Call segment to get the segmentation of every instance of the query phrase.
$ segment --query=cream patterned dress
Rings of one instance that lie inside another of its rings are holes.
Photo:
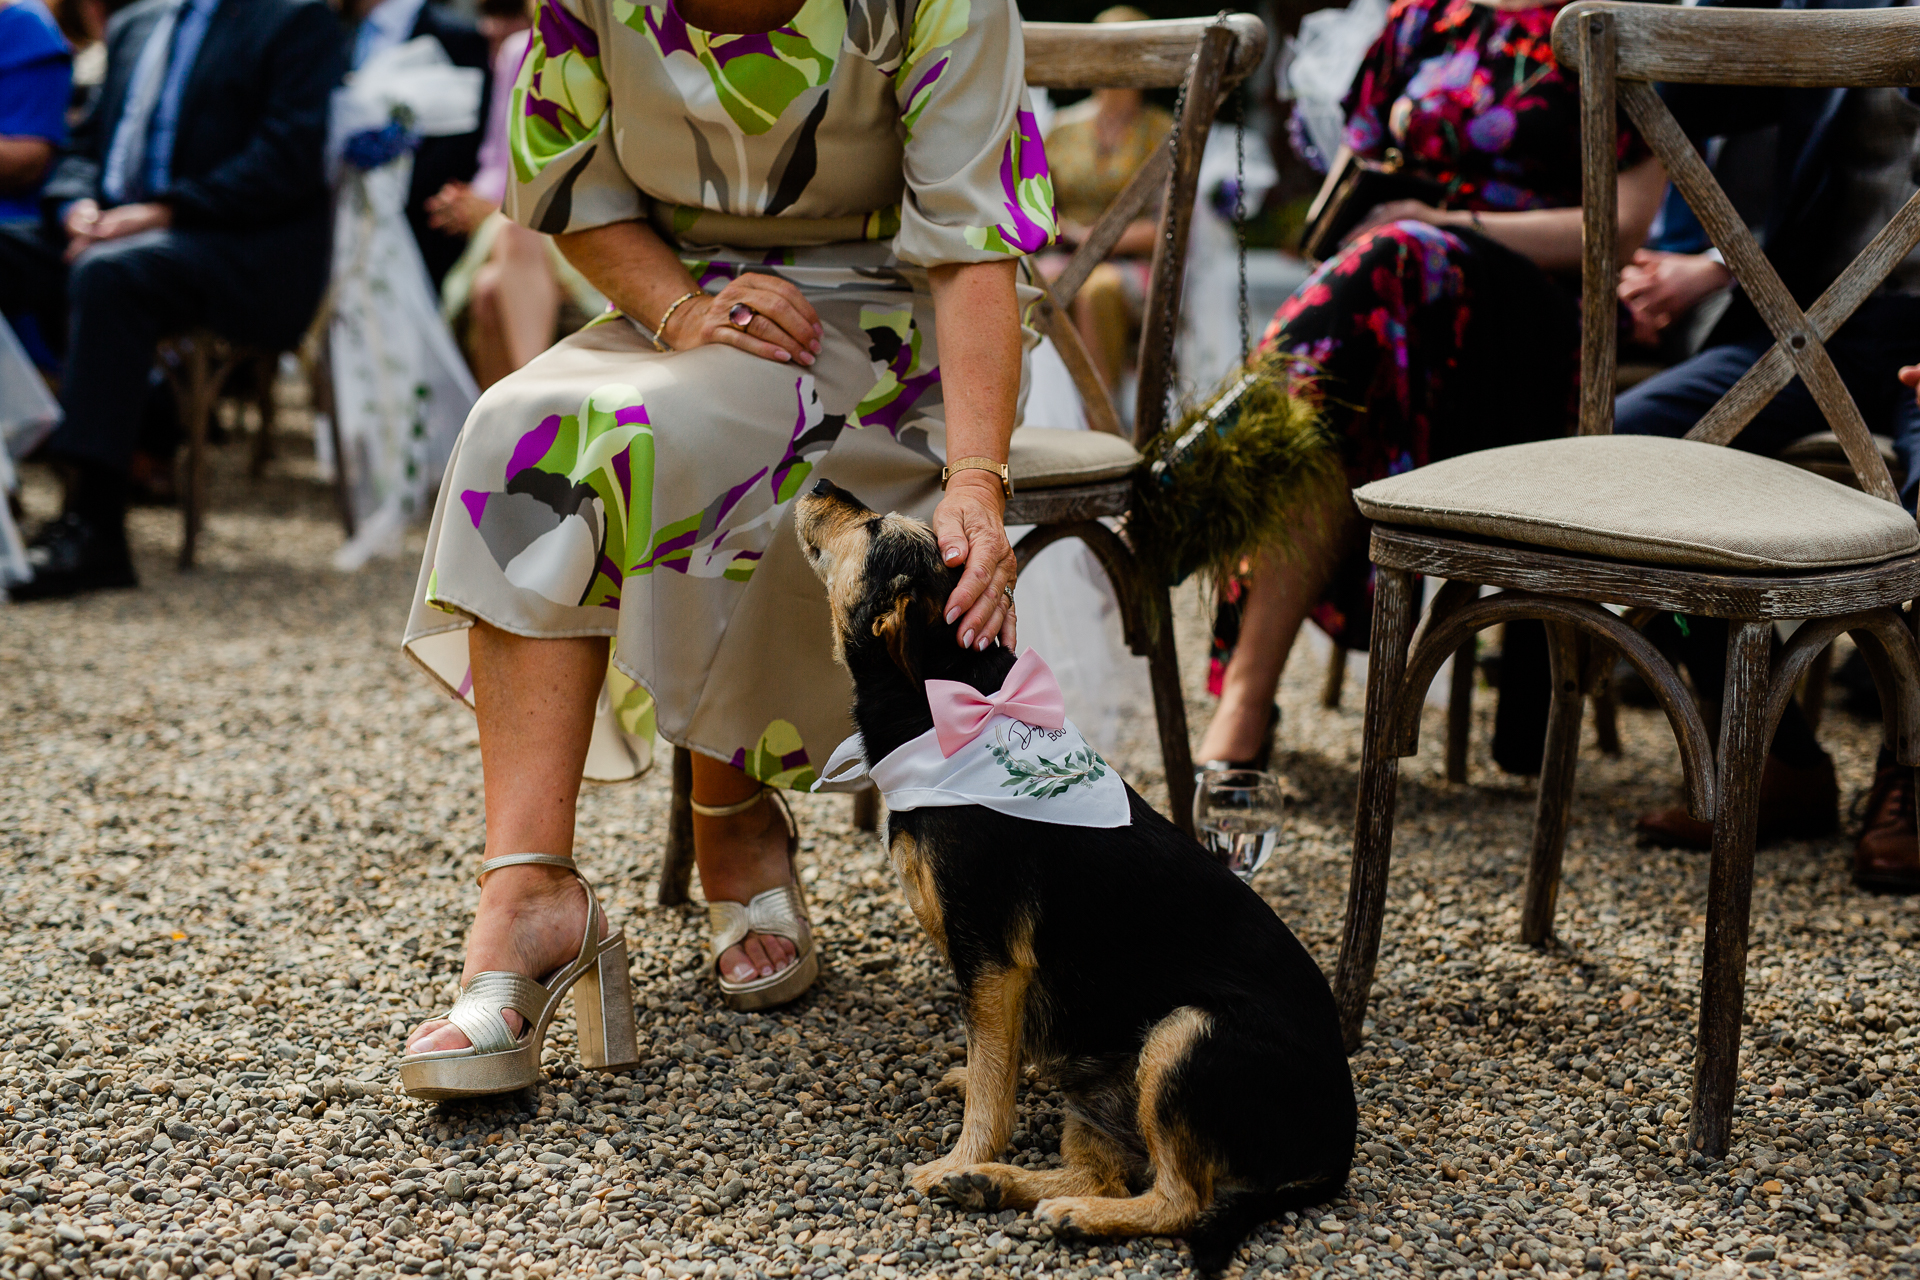
[[[710,292],[749,268],[781,275],[806,293],[826,329],[817,363],[804,369],[717,345],[660,355],[636,322],[610,313],[489,389],[474,408],[446,472],[406,633],[407,652],[454,695],[471,700],[466,631],[475,618],[526,637],[612,636],[612,660],[586,773],[596,779],[631,777],[648,766],[653,734],[736,765],[770,784],[803,788],[849,729],[849,684],[833,662],[822,587],[800,556],[787,519],[792,498],[817,474],[835,480],[878,509],[930,515],[945,454],[941,385],[927,267],[1018,258],[1048,244],[1055,225],[1044,151],[1025,97],[1020,20],[1011,0],[810,0],[787,26],[759,35],[714,35],[688,26],[670,0],[543,0],[511,103],[512,167],[505,212],[546,234],[647,218]]]

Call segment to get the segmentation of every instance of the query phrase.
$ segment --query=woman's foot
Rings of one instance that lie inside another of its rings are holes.
[[[750,902],[757,894],[790,883],[794,874],[788,851],[789,829],[772,795],[762,792],[761,803],[729,816],[710,816],[696,812],[693,820],[702,891],[708,901]],[[772,976],[793,963],[798,950],[792,941],[781,936],[750,933],[742,942],[721,954],[718,971],[737,984]]]
[[[480,972],[506,971],[541,979],[579,955],[588,913],[586,889],[574,875],[558,866],[522,865],[502,868],[486,876],[467,948],[462,984]],[[435,1018],[414,1029],[405,1045],[408,1054],[469,1048],[468,1036],[443,1018]],[[524,1030],[524,1018],[510,1008],[502,1013],[510,1030],[517,1036]]]

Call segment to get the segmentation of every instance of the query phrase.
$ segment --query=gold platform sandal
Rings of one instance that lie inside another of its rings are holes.
[[[571,872],[586,891],[588,910],[584,939],[577,957],[541,981],[508,971],[483,971],[464,984],[461,994],[444,1018],[467,1035],[471,1047],[406,1055],[399,1062],[403,1091],[416,1098],[439,1100],[506,1093],[536,1084],[542,1077],[540,1065],[545,1036],[566,995],[572,990],[581,1066],[609,1070],[630,1066],[639,1060],[626,944],[622,931],[600,936],[604,916],[590,885],[570,857],[524,852],[483,861],[476,883],[495,870],[517,865],[555,866]],[[526,1024],[518,1039],[510,1032],[502,1013],[509,1008],[521,1014]]]
[[[712,806],[691,802],[694,813],[715,818],[736,816],[771,798],[786,825],[790,883],[757,894],[747,903],[723,900],[708,900],[712,963],[723,997],[733,1009],[744,1012],[764,1009],[787,1003],[803,994],[818,977],[819,964],[795,862],[798,850],[797,824],[783,796],[775,789],[763,787],[753,795],[735,804]],[[779,936],[792,941],[797,953],[792,963],[772,975],[741,983],[732,982],[718,969],[720,958],[730,948],[742,942],[750,933]]]

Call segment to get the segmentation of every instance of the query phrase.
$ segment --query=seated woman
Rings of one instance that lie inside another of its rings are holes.
[[[1353,487],[1460,453],[1565,434],[1576,418],[1581,244],[1578,84],[1556,64],[1549,33],[1564,0],[1394,0],[1386,27],[1365,59],[1346,100],[1348,147],[1361,157],[1383,160],[1392,154],[1448,192],[1445,208],[1399,200],[1371,209],[1339,252],[1322,264],[1278,311],[1261,344],[1276,375],[1313,374]],[[1366,648],[1371,615],[1371,567],[1348,498],[1341,496],[1294,518],[1293,554],[1268,553],[1255,568],[1239,609],[1239,634],[1224,672],[1220,703],[1201,745],[1199,760],[1256,760],[1272,730],[1274,689],[1307,612],[1348,648]],[[1619,222],[1623,254],[1640,245],[1659,205],[1665,175],[1624,123],[1619,131]]]
[[[1095,90],[1087,99],[1059,112],[1046,134],[1046,146],[1063,242],[1077,243],[1171,133],[1174,119],[1167,110],[1147,103],[1141,89],[1113,88]],[[1127,226],[1109,259],[1092,272],[1073,301],[1073,318],[1095,368],[1110,394],[1115,394],[1127,366],[1133,332],[1144,311],[1149,269],[1157,231],[1158,209],[1151,209]],[[1104,10],[1093,19],[1097,23],[1145,21],[1149,15],[1131,6],[1119,5]],[[1047,263],[1049,279],[1065,266],[1066,257]]]
[[[828,606],[788,527],[789,502],[813,476],[831,478],[877,508],[930,517],[946,562],[965,569],[946,609],[967,644],[1014,643],[1014,562],[1002,525],[1003,469],[1023,375],[1022,309],[1039,295],[1015,284],[1016,259],[1047,245],[1053,224],[1043,147],[1026,103],[1020,23],[1010,0],[652,0],[543,0],[515,92],[508,215],[548,235],[617,310],[495,384],[477,403],[446,474],[405,639],[410,654],[476,711],[485,783],[487,862],[460,1001],[409,1037],[402,1083],[428,1096],[516,1088],[501,1065],[552,998],[526,979],[611,978],[606,1014],[631,1016],[621,949],[595,968],[591,899],[571,866],[575,799],[590,752],[642,767],[654,730],[693,751],[694,849],[713,924],[719,989],[736,1009],[764,1008],[799,996],[819,967],[793,863],[798,838],[770,787],[808,787],[818,762],[850,731],[848,680],[832,661]]]
[[[606,301],[562,256],[551,239],[514,222],[500,212],[508,182],[510,93],[500,92],[489,96],[487,122],[479,153],[479,167],[470,184],[450,181],[426,203],[430,226],[467,238],[467,248],[442,283],[442,314],[456,334],[463,334],[476,383],[482,390],[532,360],[554,342],[564,300],[572,302],[580,314],[567,325],[568,333],[605,309]],[[531,44],[529,5],[523,0],[482,0],[479,27],[490,43],[493,84],[511,86]]]

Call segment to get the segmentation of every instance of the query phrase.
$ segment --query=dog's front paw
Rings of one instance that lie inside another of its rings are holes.
[[[1076,1216],[1085,1204],[1084,1199],[1079,1197],[1057,1197],[1040,1200],[1031,1213],[1033,1218],[1050,1226],[1056,1238],[1063,1240],[1087,1239],[1087,1233],[1076,1224]]]
[[[976,1212],[997,1212],[1002,1205],[1003,1192],[999,1183],[991,1177],[980,1173],[963,1171],[946,1177],[939,1185],[938,1190],[949,1199],[963,1207]]]
[[[914,1189],[923,1195],[930,1196],[949,1179],[960,1174],[968,1166],[949,1155],[935,1160],[915,1170],[910,1177],[910,1182]]]

